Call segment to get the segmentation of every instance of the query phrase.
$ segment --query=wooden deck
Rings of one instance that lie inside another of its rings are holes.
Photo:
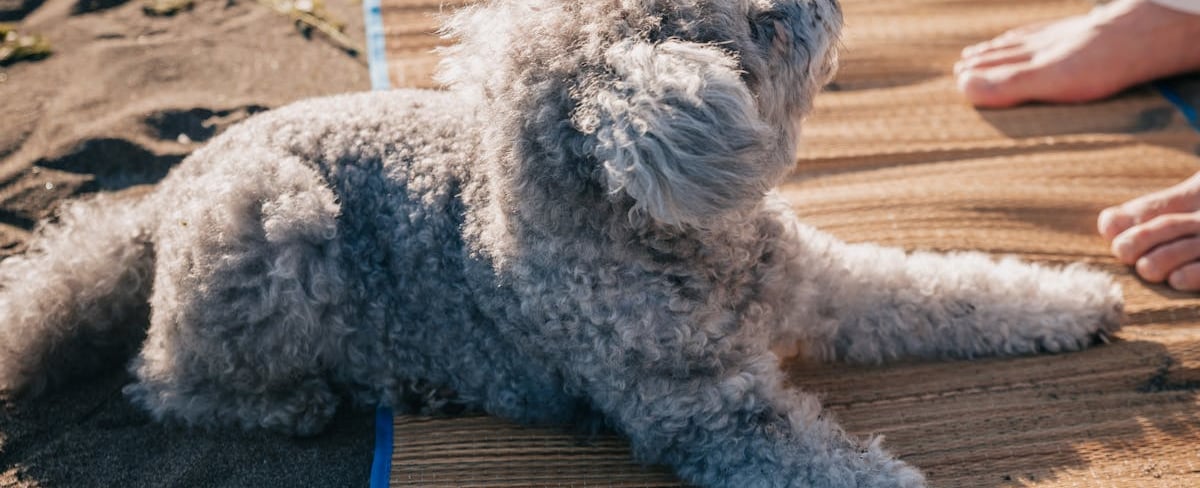
[[[1117,275],[1127,295],[1128,322],[1115,343],[1081,353],[944,363],[918,363],[872,367],[789,365],[795,386],[823,393],[827,407],[855,434],[885,434],[889,449],[925,472],[933,486],[1200,487],[1200,299],[1141,282],[1111,258],[1093,226],[1098,210],[1185,178],[1200,169],[1200,137],[1165,99],[1149,89],[1136,89],[1109,101],[1077,106],[1032,106],[1011,110],[977,111],[956,94],[950,70],[960,48],[1026,22],[1086,11],[1091,2],[1068,0],[843,0],[846,28],[840,74],[808,123],[794,177],[781,189],[804,219],[849,241],[872,241],[915,249],[973,249],[1049,262],[1086,262]],[[604,438],[584,445],[562,430],[520,428],[492,418],[430,419],[397,418],[392,486],[679,486],[667,471],[633,465],[620,438]],[[435,12],[458,3],[409,0],[383,1],[392,82],[402,86],[432,87]],[[1196,83],[1182,83],[1185,95],[1200,93]]]

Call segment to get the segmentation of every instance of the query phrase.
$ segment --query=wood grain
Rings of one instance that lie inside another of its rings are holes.
[[[807,123],[795,174],[781,190],[805,220],[850,241],[873,241],[912,249],[981,250],[1047,262],[1086,262],[1117,275],[1127,297],[1128,321],[1115,343],[1081,353],[940,363],[909,363],[876,367],[787,364],[793,385],[824,394],[824,402],[852,433],[886,435],[886,447],[925,471],[933,487],[1200,487],[1200,298],[1141,282],[1112,258],[1094,228],[1098,210],[1182,179],[1200,169],[1195,153],[1200,139],[1170,104],[1146,88],[1137,88],[1105,102],[1066,106],[1039,105],[999,111],[979,111],[964,103],[955,91],[950,69],[961,48],[1022,24],[1087,11],[1091,2],[1067,0],[844,0],[846,27],[840,74]],[[393,486],[679,486],[664,469],[636,466],[618,436],[582,442],[563,428],[529,428],[486,417],[432,419],[398,418]],[[385,0],[391,57],[401,62],[403,84],[428,87],[436,57],[420,50],[438,43],[424,14],[438,8],[430,2]]]

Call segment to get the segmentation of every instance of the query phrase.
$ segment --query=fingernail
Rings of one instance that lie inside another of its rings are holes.
[[[1103,234],[1112,225],[1112,221],[1115,217],[1114,212],[1111,208],[1106,208],[1100,212],[1097,222],[1098,222],[1098,230]]]
[[[1168,278],[1168,282],[1171,287],[1178,290],[1185,291],[1185,285],[1186,285],[1182,271],[1175,271],[1170,274]]]
[[[1137,273],[1145,279],[1152,282],[1160,281],[1159,279],[1156,266],[1150,260],[1145,257],[1137,259],[1135,266]]]
[[[1132,252],[1133,244],[1132,239],[1124,234],[1119,235],[1113,240],[1111,248],[1114,255],[1123,261],[1127,259]]]

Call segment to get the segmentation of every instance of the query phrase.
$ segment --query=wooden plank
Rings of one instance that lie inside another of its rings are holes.
[[[974,249],[1050,262],[1086,262],[1116,274],[1126,293],[1129,321],[1116,343],[1081,353],[943,363],[927,362],[871,367],[787,364],[794,386],[823,393],[825,404],[851,432],[861,435],[883,434],[889,449],[925,471],[934,487],[1020,486],[1177,487],[1200,485],[1200,298],[1142,283],[1112,259],[1093,226],[1101,208],[1173,183],[1200,169],[1193,151],[1200,139],[1168,102],[1143,87],[1108,101],[1075,106],[1033,106],[1001,111],[979,111],[967,105],[955,91],[950,69],[961,48],[1017,25],[1087,11],[1091,2],[1071,0],[845,0],[846,28],[840,73],[808,122],[795,174],[781,190],[804,219],[850,241],[870,241],[916,249]],[[524,428],[491,418],[425,419],[398,418],[393,486],[679,486],[664,468],[644,468],[629,462],[622,439],[611,436],[585,444],[563,428]],[[436,57],[421,50],[437,45],[430,22],[412,0],[384,0],[396,9],[389,27],[405,85],[429,86]]]

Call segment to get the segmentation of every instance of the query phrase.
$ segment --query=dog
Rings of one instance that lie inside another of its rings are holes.
[[[964,358],[1081,350],[1119,328],[1123,298],[1109,276],[1077,265],[1055,268],[971,253],[938,254],[845,243],[800,222],[774,189],[794,165],[802,121],[820,88],[833,77],[842,14],[836,0],[493,0],[450,16],[445,33],[456,40],[438,71],[446,91],[393,91],[309,100],[260,114],[227,131],[183,161],[150,194],[133,200],[101,196],[63,206],[56,222],[41,224],[27,252],[0,262],[0,387],[13,394],[32,394],[132,354],[127,396],[157,419],[193,426],[268,429],[299,436],[318,434],[341,402],[409,408],[413,390],[450,392],[458,404],[524,423],[604,422],[628,437],[638,460],[669,465],[687,482],[713,487],[923,487],[921,472],[885,452],[878,438],[861,441],[845,434],[812,394],[787,388],[773,347],[792,346],[807,360],[879,363],[902,358]]]

